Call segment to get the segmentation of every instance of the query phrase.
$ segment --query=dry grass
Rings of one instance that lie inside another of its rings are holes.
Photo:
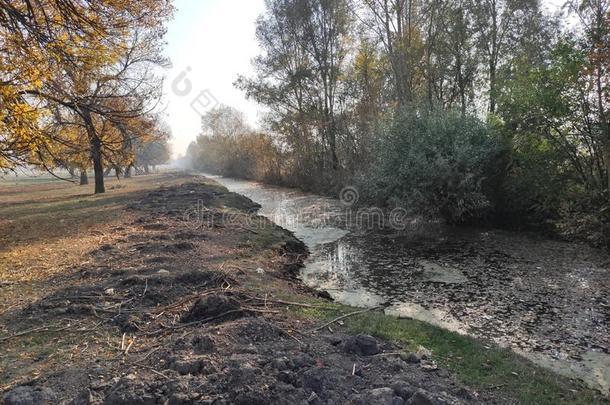
[[[8,185],[0,183],[0,279],[4,282],[39,281],[62,272],[71,266],[80,263],[85,253],[102,244],[109,242],[108,230],[119,225],[129,219],[130,215],[126,208],[126,204],[145,191],[153,189],[163,184],[170,184],[178,182],[178,177],[168,174],[141,176],[123,180],[107,179],[107,193],[100,195],[93,195],[91,186],[82,186],[57,182],[22,185]]]

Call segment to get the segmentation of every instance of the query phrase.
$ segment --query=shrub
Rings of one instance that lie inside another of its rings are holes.
[[[381,126],[380,142],[377,148],[377,161],[368,180],[364,180],[365,195],[382,203],[392,206],[402,206],[412,213],[429,217],[441,217],[453,224],[473,222],[483,219],[491,209],[491,203],[483,191],[482,183],[498,149],[487,125],[475,117],[465,116],[458,113],[437,111],[428,113],[408,110],[397,112],[390,121]]]

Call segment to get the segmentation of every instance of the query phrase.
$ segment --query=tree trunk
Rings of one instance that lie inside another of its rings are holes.
[[[95,183],[95,194],[103,193],[105,192],[104,179],[104,172],[102,158],[102,144],[101,140],[98,136],[89,110],[85,110],[81,113],[85,122],[91,149],[91,157],[93,164]]]
[[[150,173],[148,164],[145,164],[144,167],[144,172],[145,174],[149,174]]]
[[[489,112],[493,114],[495,113],[496,109],[496,68],[494,64],[490,65],[489,80],[490,91],[489,100]]]
[[[81,170],[80,175],[80,185],[88,185],[88,176],[86,171],[85,170]]]
[[[101,145],[101,141],[97,135],[91,140],[91,148],[94,171],[95,183],[95,194],[103,193],[105,192],[104,179],[104,172],[102,160]]]
[[[130,165],[126,167],[125,170],[124,174],[124,178],[131,178],[131,167],[132,169],[131,165]]]

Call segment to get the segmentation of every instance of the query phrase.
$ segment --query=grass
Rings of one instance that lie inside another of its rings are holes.
[[[125,208],[127,203],[136,199],[144,192],[155,188],[162,184],[171,184],[175,179],[169,175],[153,175],[120,180],[107,178],[107,192],[100,195],[93,195],[93,185],[81,186],[56,181],[46,183],[32,184],[28,177],[17,183],[0,183],[0,279],[4,281],[30,281],[34,279],[43,279],[55,272],[61,272],[68,265],[76,262],[103,239],[106,232],[121,221],[126,214]]]
[[[451,371],[459,381],[477,391],[487,393],[492,396],[514,399],[518,404],[546,404],[550,405],[563,404],[610,404],[600,393],[586,387],[580,383],[563,377],[537,366],[528,360],[509,350],[449,331],[413,319],[401,319],[385,315],[377,310],[347,318],[343,321],[345,329],[350,333],[359,333],[368,334],[394,342],[414,352],[420,345],[431,351],[434,359],[440,366]],[[330,320],[342,314],[354,311],[354,308],[333,304],[334,310],[324,310],[308,308],[292,308],[297,315],[320,322]]]

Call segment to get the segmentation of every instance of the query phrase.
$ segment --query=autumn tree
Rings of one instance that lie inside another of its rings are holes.
[[[269,120],[270,125],[286,136],[285,140],[291,149],[298,155],[316,156],[316,164],[335,171],[339,166],[338,141],[341,131],[340,127],[342,82],[340,78],[345,68],[347,45],[350,35],[350,13],[347,1],[315,0],[268,0],[267,5],[268,13],[257,22],[257,37],[260,45],[266,53],[255,60],[256,78],[240,78],[237,83],[253,99],[269,107],[270,111]],[[315,168],[309,165],[302,172],[311,172]]]
[[[95,192],[103,192],[103,167],[104,141],[112,137],[114,143],[120,131],[115,131],[117,123],[148,113],[159,94],[159,81],[154,78],[150,65],[162,63],[162,59],[158,56],[164,31],[163,22],[171,15],[172,9],[168,2],[150,1],[135,2],[51,0],[43,2],[0,3],[0,27],[5,33],[2,50],[10,64],[5,71],[6,78],[0,88],[0,96],[6,107],[0,134],[13,145],[11,156],[4,152],[3,165],[9,167],[19,161],[37,164],[40,160],[30,159],[42,148],[51,150],[53,139],[45,129],[47,120],[62,116],[77,118],[85,129],[96,180]],[[18,155],[20,150],[27,150],[30,156]],[[27,68],[33,61],[40,62],[35,68]],[[26,60],[28,65],[22,64],[18,60]],[[109,135],[98,132],[105,129]]]

